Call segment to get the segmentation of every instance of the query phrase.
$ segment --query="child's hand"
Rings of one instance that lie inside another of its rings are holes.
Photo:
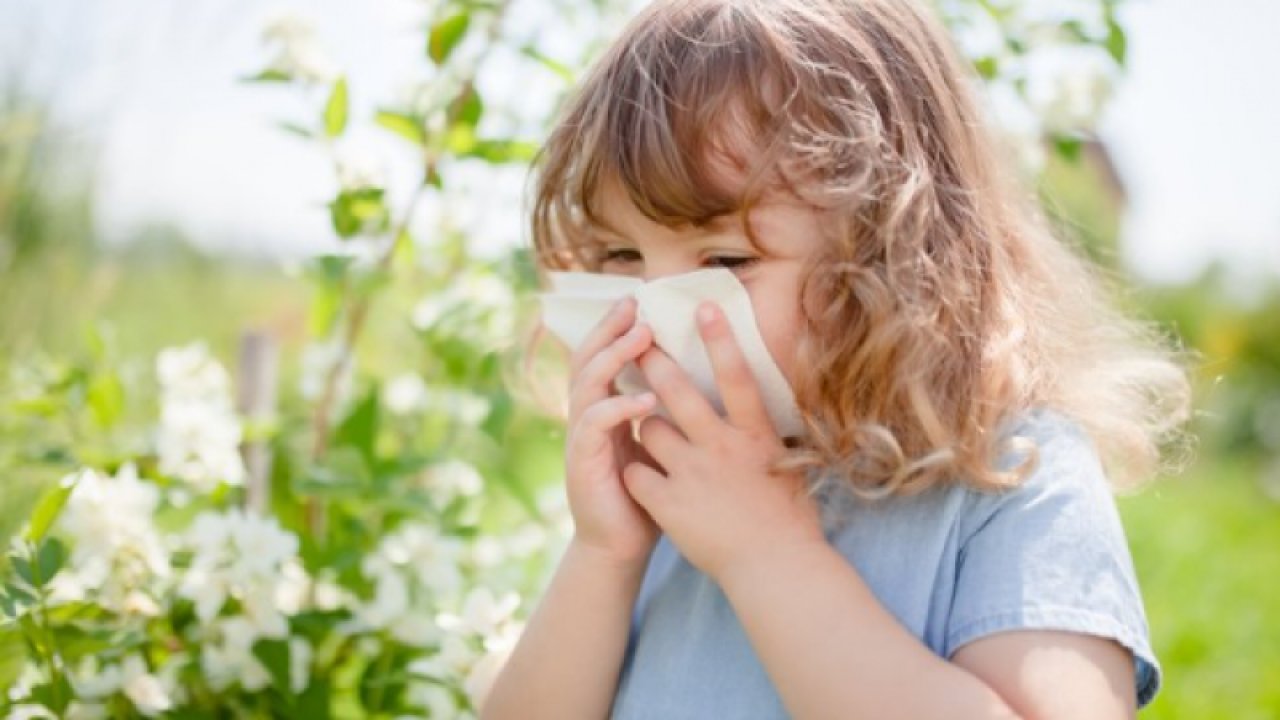
[[[805,495],[804,479],[798,475],[770,476],[768,466],[786,450],[768,415],[757,384],[721,311],[712,304],[702,305],[699,324],[728,416],[722,419],[679,366],[656,346],[644,352],[638,364],[677,426],[658,416],[646,418],[639,428],[640,441],[665,472],[637,463],[625,466],[623,479],[632,496],[645,507],[690,563],[718,581],[734,563],[809,542],[825,542],[817,505]]]
[[[624,366],[652,346],[652,331],[642,323],[634,326],[635,299],[625,298],[601,321],[571,358],[570,404],[566,453],[568,499],[575,526],[575,539],[625,564],[643,565],[661,532],[647,512],[634,501],[622,485],[621,469],[629,464],[653,464],[653,459],[632,438],[630,421],[654,410],[657,400],[651,395],[636,397],[617,395],[612,382]]]

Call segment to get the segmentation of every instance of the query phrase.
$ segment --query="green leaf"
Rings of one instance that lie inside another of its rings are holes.
[[[1074,162],[1078,161],[1080,157],[1083,144],[1081,139],[1069,136],[1055,136],[1053,139],[1054,148],[1059,155],[1065,159]]]
[[[349,238],[364,232],[375,233],[385,231],[390,223],[390,213],[384,202],[384,190],[380,188],[368,187],[342,191],[330,204],[331,218],[334,229],[342,238]]]
[[[93,419],[100,427],[107,428],[113,426],[119,418],[124,406],[124,389],[115,373],[108,371],[104,371],[96,374],[89,383],[86,392],[86,400],[90,408]]]
[[[379,393],[379,385],[375,382],[365,395],[335,430],[333,441],[333,447],[348,446],[356,449],[361,453],[369,467],[373,467],[376,461],[376,442],[380,418]]]
[[[984,57],[976,58],[973,62],[975,68],[981,77],[988,80],[995,78],[998,74],[999,66],[997,58],[989,55]]]
[[[31,694],[32,699],[50,709],[58,717],[63,717],[66,710],[73,696],[73,692],[65,673],[57,671],[50,682],[33,687]]]
[[[30,517],[25,535],[27,540],[34,542],[38,542],[42,540],[49,529],[56,520],[75,487],[80,475],[69,475],[55,486],[46,491],[37,504]]]
[[[428,55],[433,62],[438,65],[443,64],[465,35],[470,23],[471,17],[469,11],[460,11],[442,20],[430,29],[428,40]]]
[[[290,684],[290,650],[287,640],[273,639],[257,641],[253,647],[253,654],[260,661],[271,677],[272,685],[284,696],[291,699],[292,695]]]
[[[308,306],[308,316],[307,320],[308,332],[311,336],[320,337],[327,337],[333,329],[339,316],[342,305],[343,293],[341,288],[326,284],[322,284],[317,288],[316,292]]]
[[[453,123],[475,128],[479,123],[484,111],[483,101],[473,83],[467,83],[463,89],[451,103],[448,109],[448,115]]]
[[[38,578],[42,584],[46,585],[63,568],[67,555],[66,549],[62,542],[55,538],[50,537],[45,539],[41,544],[36,554],[36,567],[38,571]]]
[[[20,676],[26,659],[20,634],[12,629],[7,630],[0,627],[0,688],[12,688]]]
[[[278,123],[278,127],[287,132],[301,137],[307,139],[313,139],[315,135],[313,130],[297,123],[284,121]]]
[[[332,717],[330,705],[331,686],[327,678],[319,677],[314,677],[302,694],[298,697],[297,717],[313,720],[327,720]]]
[[[538,152],[538,145],[534,142],[515,140],[478,140],[465,152],[460,155],[465,157],[482,159],[494,164],[530,162]]]
[[[555,74],[567,84],[572,85],[576,79],[574,72],[569,66],[565,64],[547,56],[532,46],[526,46],[521,48],[521,53],[537,62]]]
[[[395,245],[393,249],[392,263],[393,267],[406,269],[412,267],[416,261],[416,247],[412,237],[407,229],[401,229],[395,240]]]
[[[291,75],[281,70],[272,68],[267,68],[256,74],[248,76],[242,76],[239,82],[250,83],[287,83],[293,80]]]
[[[1127,54],[1127,37],[1125,31],[1115,18],[1113,3],[1109,2],[1105,4],[1105,19],[1108,33],[1104,43],[1107,50],[1117,63],[1123,66],[1126,62]]]
[[[419,146],[426,146],[427,138],[424,120],[413,114],[389,110],[379,110],[375,115],[375,122],[385,128],[410,141]]]
[[[326,133],[329,137],[335,137],[341,134],[346,128],[348,116],[348,92],[346,78],[341,76],[335,83],[332,90],[324,111],[324,125]]]

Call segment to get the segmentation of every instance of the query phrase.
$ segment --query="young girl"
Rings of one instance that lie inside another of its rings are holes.
[[[571,358],[566,485],[576,530],[553,579],[482,709],[485,719],[527,718],[1122,718],[1151,701],[1161,683],[1133,567],[1111,490],[1152,473],[1160,446],[1188,414],[1186,376],[1148,331],[1109,308],[1088,266],[1054,237],[981,120],[970,86],[975,80],[936,19],[908,0],[662,0],[642,11],[588,74],[540,154],[532,230],[542,269],[617,273],[650,280],[709,267],[730,268],[747,290],[766,347],[794,389],[806,432],[779,438],[723,313],[711,302],[699,309],[699,326],[725,405],[721,416],[635,317],[634,302],[622,301]],[[636,396],[618,395],[613,379],[634,361],[655,392]]]

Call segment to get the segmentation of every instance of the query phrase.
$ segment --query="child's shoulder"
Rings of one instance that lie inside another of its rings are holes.
[[[1041,407],[1026,411],[1006,424],[1002,434],[1010,443],[995,464],[1002,470],[1010,470],[1025,462],[1031,463],[1030,471],[1014,486],[997,490],[981,490],[959,483],[954,490],[964,497],[961,506],[961,536],[966,537],[989,523],[994,515],[1024,512],[1039,516],[1051,513],[1070,516],[1082,522],[1094,515],[1100,515],[1107,521],[1115,521],[1116,510],[1110,483],[1094,441],[1082,425],[1064,413],[1054,409]],[[1035,532],[1034,523],[1011,523]]]

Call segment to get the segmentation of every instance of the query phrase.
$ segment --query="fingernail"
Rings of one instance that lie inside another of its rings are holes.
[[[715,311],[709,304],[703,304],[698,308],[697,317],[700,322],[705,325],[709,325],[713,323],[715,319]]]

